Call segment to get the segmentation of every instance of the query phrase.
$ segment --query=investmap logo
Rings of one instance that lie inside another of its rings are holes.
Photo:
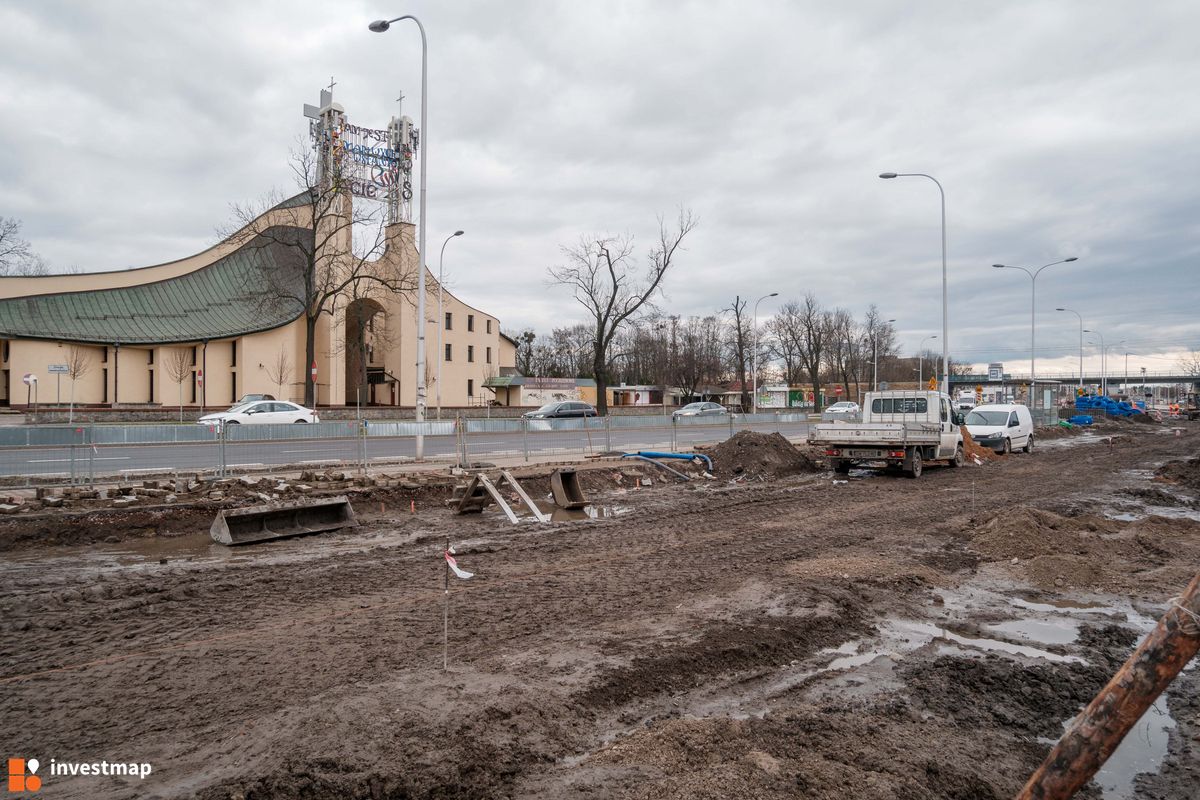
[[[40,766],[39,759],[8,758],[8,792],[36,792],[42,787],[42,780],[36,773]]]
[[[135,777],[144,780],[153,771],[150,763],[96,762],[68,762],[52,759],[44,773],[54,777],[81,777],[116,776]],[[14,793],[24,792],[28,793],[37,792],[43,787],[43,777],[37,774],[42,765],[37,758],[8,758],[8,792]]]

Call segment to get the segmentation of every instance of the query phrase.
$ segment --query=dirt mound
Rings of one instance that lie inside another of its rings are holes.
[[[1060,425],[1055,425],[1036,429],[1034,436],[1036,441],[1043,441],[1064,438],[1074,436],[1079,434],[1085,429],[1081,426],[1072,426],[1068,427]]]
[[[983,447],[974,441],[969,431],[965,426],[961,426],[960,428],[963,439],[964,451],[968,464],[972,463],[976,460],[981,461],[988,461],[998,459],[1003,457],[990,448]]]
[[[1185,519],[1171,519],[1154,515],[1129,522],[1093,516],[1066,517],[1039,509],[1022,508],[998,514],[971,532],[970,547],[981,555],[984,561],[1012,563],[1006,566],[1036,586],[1050,590],[1080,588],[1111,591],[1125,590],[1152,575],[1169,585],[1185,580],[1187,572],[1172,555],[1195,540],[1200,523]],[[1127,565],[1123,570],[1114,566],[1121,563]],[[1136,564],[1136,572],[1127,568]]]
[[[779,433],[766,434],[743,430],[720,444],[701,450],[713,460],[713,473],[720,477],[739,477],[766,478],[823,471],[823,467],[816,458],[798,449]]]
[[[1159,468],[1156,472],[1157,477],[1163,481],[1187,487],[1196,490],[1200,490],[1200,457],[1196,457],[1185,460],[1171,461]]]
[[[1004,560],[1013,558],[1028,559],[1038,556],[1080,552],[1099,540],[1102,534],[1116,532],[1117,525],[1107,520],[1085,517],[1067,517],[1039,509],[1021,508],[999,513],[983,524],[972,536],[971,545],[973,549],[992,560]]]

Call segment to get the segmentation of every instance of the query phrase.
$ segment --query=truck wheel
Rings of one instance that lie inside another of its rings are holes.
[[[919,478],[922,472],[922,461],[919,449],[915,449],[912,454],[906,471],[909,478]]]
[[[846,460],[839,460],[835,462],[834,467],[835,472],[842,474],[848,474],[851,468],[851,463]]]
[[[962,467],[965,463],[965,454],[962,446],[961,445],[956,448],[956,452],[954,457],[950,463],[950,466],[955,468]]]
[[[1032,434],[1030,434],[1027,439],[1026,445],[1022,448],[1024,453],[1029,454],[1032,452],[1033,448],[1034,438]]]
[[[999,451],[1001,455],[1007,455],[1011,454],[1011,442],[1009,438],[1005,438],[1002,445],[1001,450]]]

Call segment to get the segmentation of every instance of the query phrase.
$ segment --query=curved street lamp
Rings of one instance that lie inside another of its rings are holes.
[[[758,305],[764,300],[769,298],[778,296],[778,292],[773,292],[758,299],[755,304],[753,315],[754,343],[754,349],[752,362],[753,382],[752,409],[752,413],[757,413],[757,379],[758,357],[758,340],[757,317]]]
[[[1079,321],[1079,385],[1080,393],[1082,393],[1083,383],[1083,369],[1082,365],[1083,357],[1083,334],[1084,332],[1082,316],[1077,311],[1061,307],[1054,309],[1059,312],[1067,312],[1075,314]]]
[[[419,461],[423,460],[424,452],[423,425],[427,402],[427,389],[425,376],[426,362],[426,331],[427,323],[425,318],[426,264],[426,197],[428,153],[427,106],[427,40],[425,30],[418,18],[412,15],[405,15],[389,20],[375,20],[368,25],[370,31],[378,33],[386,32],[393,23],[404,20],[412,20],[420,30],[422,48],[421,81],[420,143],[422,150],[420,157],[419,239],[418,244],[419,260],[417,296],[417,331],[415,420],[418,424],[415,445],[415,458]]]
[[[437,346],[435,352],[435,358],[437,363],[435,392],[436,396],[436,419],[441,420],[441,400],[442,366],[444,359],[442,337],[444,328],[443,295],[444,274],[443,263],[445,247],[451,239],[464,235],[464,230],[459,230],[447,237],[442,246],[439,257],[438,298],[438,311],[436,316],[437,332]]]
[[[1034,391],[1036,382],[1035,373],[1035,346],[1036,338],[1035,334],[1036,306],[1036,279],[1045,268],[1059,264],[1077,261],[1077,257],[1069,257],[1064,259],[1041,266],[1032,272],[1025,267],[1000,264],[992,264],[993,268],[1002,269],[1015,269],[1025,272],[1031,279],[1031,371],[1029,389],[1029,408],[1034,408],[1036,404]]]
[[[942,368],[942,391],[949,395],[948,317],[947,260],[945,198],[944,189],[938,180],[930,175],[922,173],[902,173],[886,172],[879,175],[880,179],[894,179],[898,177],[924,177],[934,182],[938,187],[941,199],[942,281],[942,337],[943,345]]]

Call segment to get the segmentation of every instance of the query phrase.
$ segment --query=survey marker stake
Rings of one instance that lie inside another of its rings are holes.
[[[1091,779],[1117,747],[1128,732],[1200,648],[1200,574],[1196,575],[1180,597],[1171,601],[1169,608],[1152,631],[1064,734],[1019,794],[1016,800],[1066,800]]]
[[[449,579],[451,571],[458,577],[462,579],[470,579],[474,574],[461,569],[457,563],[449,539],[447,539],[444,554],[445,565],[444,580],[443,639],[443,671],[448,670],[448,623],[449,601]]]

